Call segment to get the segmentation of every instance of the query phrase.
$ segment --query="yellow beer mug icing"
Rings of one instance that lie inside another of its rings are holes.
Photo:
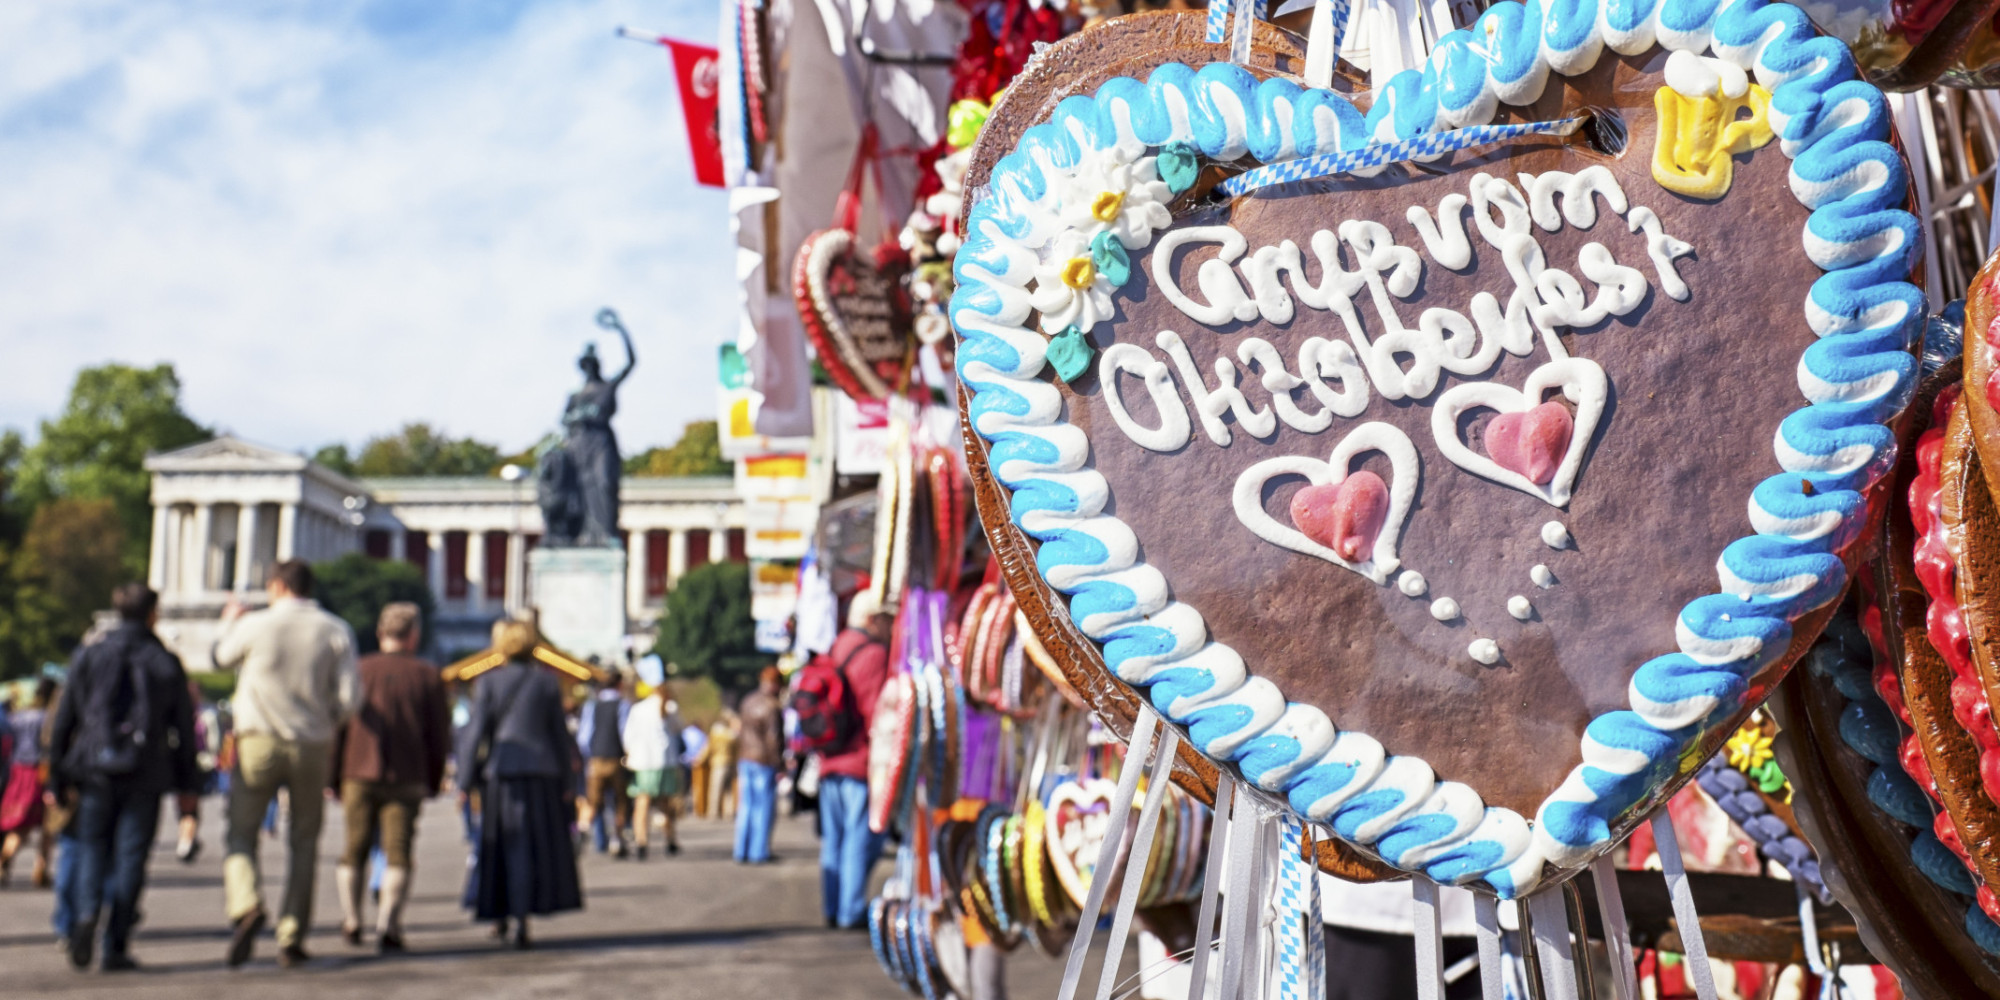
[[[1775,138],[1768,122],[1770,95],[1766,89],[1750,81],[1743,69],[1725,61],[1678,50],[1669,58],[1665,73],[1667,84],[1654,95],[1659,124],[1652,170],[1654,180],[1666,189],[1699,200],[1716,200],[1728,193],[1733,177],[1733,155],[1758,149]],[[1747,108],[1749,117],[1737,117]]]

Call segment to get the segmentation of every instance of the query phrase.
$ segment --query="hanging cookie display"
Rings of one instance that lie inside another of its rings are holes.
[[[801,243],[793,265],[793,294],[804,327],[827,374],[841,390],[856,399],[880,399],[900,390],[915,355],[911,308],[904,277],[910,259],[893,241],[871,250],[858,246],[856,235],[864,180],[877,174],[877,133],[872,123],[865,126],[845,188],[837,200],[835,226],[812,233]]]
[[[1118,20],[1058,43],[1029,71],[1055,83],[1000,99],[973,153],[952,310],[976,476],[991,477],[981,515],[998,552],[1033,551],[1008,577],[1048,649],[1142,697],[1211,761],[1395,868],[1516,897],[1601,855],[1728,740],[1818,632],[1847,579],[1871,490],[1896,457],[1888,427],[1911,393],[1923,301],[1909,279],[1919,239],[1882,95],[1797,8],[1755,0],[1568,3],[1495,5],[1367,99],[1261,44],[1245,65],[1220,60],[1213,45],[1123,47],[1094,40]],[[1152,38],[1202,36],[1201,14],[1158,14]]]

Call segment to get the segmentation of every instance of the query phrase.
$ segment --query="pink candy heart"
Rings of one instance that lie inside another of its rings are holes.
[[[1294,494],[1290,502],[1292,522],[1307,536],[1350,562],[1360,562],[1372,554],[1375,541],[1387,520],[1390,497],[1389,488],[1377,474],[1365,470],[1350,475],[1340,483],[1309,486]]]
[[[1552,481],[1569,448],[1574,430],[1574,422],[1569,409],[1552,399],[1526,411],[1501,414],[1488,424],[1484,433],[1485,447],[1490,457],[1501,466],[1524,476],[1536,485],[1545,485]]]

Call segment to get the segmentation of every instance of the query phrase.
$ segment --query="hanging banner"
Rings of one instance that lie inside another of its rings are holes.
[[[752,378],[748,362],[735,343],[720,346],[718,362],[718,433],[720,450],[725,459],[742,459],[774,452],[805,452],[813,441],[810,437],[784,438],[762,435],[756,432],[756,418],[762,404],[762,396],[752,386]]]
[[[725,187],[722,144],[717,121],[720,77],[717,48],[663,38],[660,43],[670,51],[674,63],[696,181],[703,186]]]
[[[844,475],[878,474],[881,470],[888,444],[890,402],[882,399],[857,400],[844,394],[838,394],[835,438],[837,471]]]

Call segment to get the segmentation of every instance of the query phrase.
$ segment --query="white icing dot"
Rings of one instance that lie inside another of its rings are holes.
[[[1507,600],[1507,609],[1510,614],[1517,619],[1525,621],[1533,614],[1533,607],[1528,598],[1522,595],[1514,595]]]
[[[1544,589],[1552,587],[1556,582],[1554,575],[1545,564],[1538,564],[1531,568],[1529,574],[1532,582],[1537,586]]]
[[[1398,583],[1399,590],[1405,595],[1412,598],[1421,597],[1427,592],[1427,580],[1422,574],[1415,571],[1404,571],[1400,576]]]
[[[1549,521],[1541,529],[1542,540],[1551,548],[1560,549],[1566,548],[1570,543],[1571,537],[1565,525],[1558,521]]]
[[[1461,612],[1460,606],[1454,599],[1447,597],[1441,597],[1432,603],[1430,610],[1433,617],[1440,621],[1448,621],[1458,618]]]
[[[1485,665],[1491,665],[1497,662],[1500,656],[1500,649],[1497,643],[1489,638],[1480,638],[1475,640],[1468,646],[1468,654],[1476,661]]]

